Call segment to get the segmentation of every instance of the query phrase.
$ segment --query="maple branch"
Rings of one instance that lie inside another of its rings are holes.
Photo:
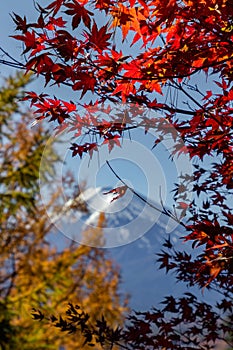
[[[187,86],[187,88],[198,93],[203,97],[205,97],[205,94],[201,92],[197,85],[195,83],[195,86],[192,85],[184,82],[183,84],[186,86]]]
[[[194,116],[196,112],[188,110],[175,107],[167,106],[169,105],[163,104],[162,106],[156,107],[151,106],[149,107],[146,105],[152,102],[148,100],[146,101],[140,101],[141,104],[143,105],[143,104],[147,107],[154,110],[163,110],[168,111],[171,113],[185,114],[186,115]],[[108,100],[115,103],[116,101],[117,100],[107,94],[106,93],[104,97],[107,101]],[[133,96],[129,96],[128,98],[129,98],[131,102],[138,102],[137,99],[137,95]],[[102,94],[99,92],[99,88],[98,86],[95,90],[95,93],[101,98],[103,98]],[[139,97],[140,99],[140,96]]]
[[[135,191],[133,188],[126,184],[127,183],[123,180],[121,178],[115,171],[110,164],[109,161],[105,161],[112,172],[116,177],[118,179],[122,182],[121,183],[125,185],[129,191],[130,191],[137,197],[146,204],[155,210],[169,217],[173,220],[187,229],[187,226],[177,218],[177,216],[171,213],[170,210],[165,209],[164,205],[162,210],[157,207],[151,203],[146,199]]]
[[[1,47],[0,46],[0,51],[2,51],[4,55],[5,55],[17,64],[24,66],[23,65],[22,63],[21,63],[12,56],[6,51]]]
[[[6,66],[12,67],[18,69],[25,69],[25,66],[23,64],[11,62],[3,59],[0,59],[0,64],[2,64]]]
[[[8,57],[12,60],[12,62],[7,60],[1,59],[0,60],[0,64],[1,64],[18,69],[25,70],[27,70],[27,69],[26,65],[17,60],[9,54],[1,47],[0,46],[0,51],[1,51]],[[73,86],[72,84],[64,81],[58,83],[61,84],[71,87]],[[32,72],[38,74],[38,72],[34,68],[31,68],[28,70]],[[46,74],[42,72],[39,73],[39,74],[43,76],[46,76]],[[51,75],[51,79],[56,82],[56,80]]]
[[[28,68],[22,63],[17,60],[9,54],[1,47],[0,46],[0,50],[8,57],[12,60],[12,62],[7,60],[1,59],[0,60],[0,64],[1,64],[18,69],[25,70]],[[158,107],[161,110],[166,110],[172,113],[176,113],[188,115],[194,115],[196,111],[191,111],[175,107],[171,107],[166,105]],[[124,80],[158,80],[180,78],[181,76],[164,76],[163,78],[159,77],[150,77],[149,79],[145,78],[144,79],[131,77],[125,77],[121,75],[118,72],[114,75],[121,78]],[[196,101],[196,100],[181,87],[181,85],[174,82],[180,90],[202,109],[204,108]],[[109,74],[109,71],[106,70],[102,68],[99,68],[93,61],[89,59],[89,61],[91,65],[99,70],[102,70]],[[71,83],[63,81],[58,83],[67,86],[72,87],[72,83]],[[208,113],[210,112],[204,110],[207,114],[219,124],[219,121],[214,118],[215,117]],[[30,68],[30,72],[37,73],[36,69]],[[99,86],[96,92],[100,97],[102,97],[100,93],[98,92],[99,90]],[[107,95],[104,96],[111,101],[112,99]],[[41,72],[40,75],[45,76],[45,73]],[[52,80],[55,81],[54,77],[51,77]],[[158,109],[155,107],[150,107],[153,109]],[[182,76],[185,77],[189,76],[190,75],[185,76],[186,75]]]
[[[128,80],[139,81],[144,81],[146,80],[151,81],[155,80],[160,81],[164,81],[164,79],[170,80],[183,78],[187,78],[195,74],[204,69],[214,67],[222,63],[225,63],[229,61],[233,60],[233,57],[228,57],[230,58],[220,60],[220,61],[214,63],[202,65],[202,66],[196,68],[191,66],[190,68],[195,68],[193,71],[185,74],[175,75],[168,75],[149,77],[137,77],[127,76],[127,77],[119,73],[114,72],[114,77],[120,78],[120,79],[128,81]],[[106,68],[100,67],[93,62],[89,56],[89,64],[93,67],[97,69],[98,71],[102,71],[108,74],[110,73]]]
[[[163,110],[167,111],[171,113],[175,113],[189,115],[194,116],[196,112],[194,111],[192,111],[188,110],[175,107],[171,107],[167,105],[162,105],[164,106],[155,107],[157,106],[153,107],[154,106],[148,107],[154,110]],[[132,101],[135,100],[133,97],[129,97]],[[149,100],[148,103],[150,103]]]
[[[190,342],[188,343],[193,343],[193,341],[191,337],[186,335],[185,333],[180,331],[177,329],[173,329],[174,334],[178,334],[177,335],[186,339],[188,339],[186,340]],[[192,349],[201,350],[206,350],[206,347],[205,347],[200,344],[198,344],[198,347],[194,347],[194,343]]]
[[[194,103],[201,109],[207,113],[208,112],[204,109],[203,108],[201,104],[194,98],[185,90],[184,89],[181,84],[179,84],[176,82],[174,82],[174,83],[180,91],[181,91]]]
[[[174,83],[180,91],[181,91],[195,104],[205,113],[218,124],[220,125],[221,124],[220,121],[207,110],[194,98],[185,90],[184,89],[181,85],[176,82],[174,82]]]
[[[233,291],[231,292],[232,291],[228,289],[226,293],[226,291],[221,291],[218,287],[218,283],[217,285],[216,281],[212,281],[212,285],[209,285],[209,289],[214,290],[215,292],[220,294],[221,295],[225,297],[229,297],[229,293],[233,293]],[[232,300],[233,302],[233,299],[230,295],[230,297]],[[215,286],[217,287],[213,287],[213,283]]]

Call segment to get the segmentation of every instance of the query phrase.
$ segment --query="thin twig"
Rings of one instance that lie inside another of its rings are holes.
[[[182,222],[175,216],[173,216],[171,212],[165,209],[163,205],[163,210],[160,209],[151,203],[146,199],[135,191],[132,187],[128,186],[125,181],[121,179],[121,178],[115,171],[110,164],[109,161],[106,161],[107,164],[110,169],[116,177],[118,179],[122,182],[121,183],[125,185],[129,191],[133,192],[132,193],[146,204],[155,210],[169,217],[173,220],[187,229],[186,225]]]

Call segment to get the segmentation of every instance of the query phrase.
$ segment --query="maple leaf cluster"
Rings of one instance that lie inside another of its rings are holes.
[[[231,325],[220,321],[218,312],[212,310],[211,306],[207,303],[199,302],[195,296],[191,293],[187,292],[183,297],[176,299],[172,296],[166,297],[162,303],[164,306],[162,310],[155,308],[149,311],[131,313],[128,318],[128,325],[124,328],[118,327],[114,328],[109,326],[104,317],[96,319],[94,323],[90,321],[89,314],[78,305],[69,304],[68,308],[64,316],[57,317],[53,315],[47,316],[39,310],[34,309],[32,313],[33,318],[41,321],[45,319],[51,324],[58,328],[62,331],[71,334],[81,330],[84,339],[84,344],[87,344],[90,348],[94,346],[94,343],[99,343],[103,348],[116,346],[121,349],[132,350],[136,349],[141,350],[165,349],[172,350],[182,350],[200,349],[207,350],[216,349],[214,344],[220,333],[222,338],[231,332]],[[219,309],[231,312],[233,307],[225,300],[217,305]],[[231,316],[229,322],[233,321]],[[172,318],[168,316],[172,314]],[[229,340],[229,346],[231,345]]]

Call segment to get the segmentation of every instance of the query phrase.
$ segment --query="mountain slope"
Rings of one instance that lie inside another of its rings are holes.
[[[107,249],[112,258],[118,263],[122,273],[122,290],[131,294],[130,305],[133,309],[146,310],[153,306],[157,306],[161,302],[165,295],[173,294],[175,296],[181,294],[187,288],[181,283],[177,284],[174,277],[170,274],[166,275],[164,270],[158,270],[158,266],[156,263],[156,253],[159,253],[164,242],[169,236],[176,249],[183,250],[190,250],[190,244],[183,244],[181,237],[185,235],[184,228],[180,225],[175,224],[171,231],[172,223],[170,218],[147,205],[139,198],[128,191],[124,197],[112,202],[113,196],[112,194],[103,195],[110,189],[102,188],[89,189],[82,194],[82,199],[86,204],[88,209],[88,213],[73,212],[63,217],[60,223],[60,230],[68,237],[74,240],[78,243],[82,243],[95,246],[97,240],[87,241],[82,234],[83,230],[96,226],[100,213],[104,212],[106,220],[106,226],[104,229],[104,244],[99,247]],[[201,298],[203,297],[198,289],[194,289],[195,293]],[[158,208],[162,209],[158,203],[152,203]]]

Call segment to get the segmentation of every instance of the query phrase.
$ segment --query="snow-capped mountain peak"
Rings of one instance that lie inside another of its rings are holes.
[[[82,192],[80,196],[80,201],[85,203],[85,207],[87,208],[87,212],[73,211],[67,212],[59,221],[59,230],[63,232],[66,236],[76,241],[76,242],[94,246],[97,244],[95,239],[92,243],[89,237],[87,241],[81,233],[89,228],[93,228],[97,226],[100,213],[104,213],[106,222],[104,229],[104,248],[110,248],[125,245],[135,241],[143,237],[156,225],[166,232],[169,218],[159,212],[162,208],[159,203],[152,203],[159,210],[156,210],[135,195],[130,190],[126,191],[125,195],[118,199],[113,201],[114,194],[108,193],[110,189],[98,187],[96,188],[89,188]],[[159,236],[156,239],[161,240]]]

